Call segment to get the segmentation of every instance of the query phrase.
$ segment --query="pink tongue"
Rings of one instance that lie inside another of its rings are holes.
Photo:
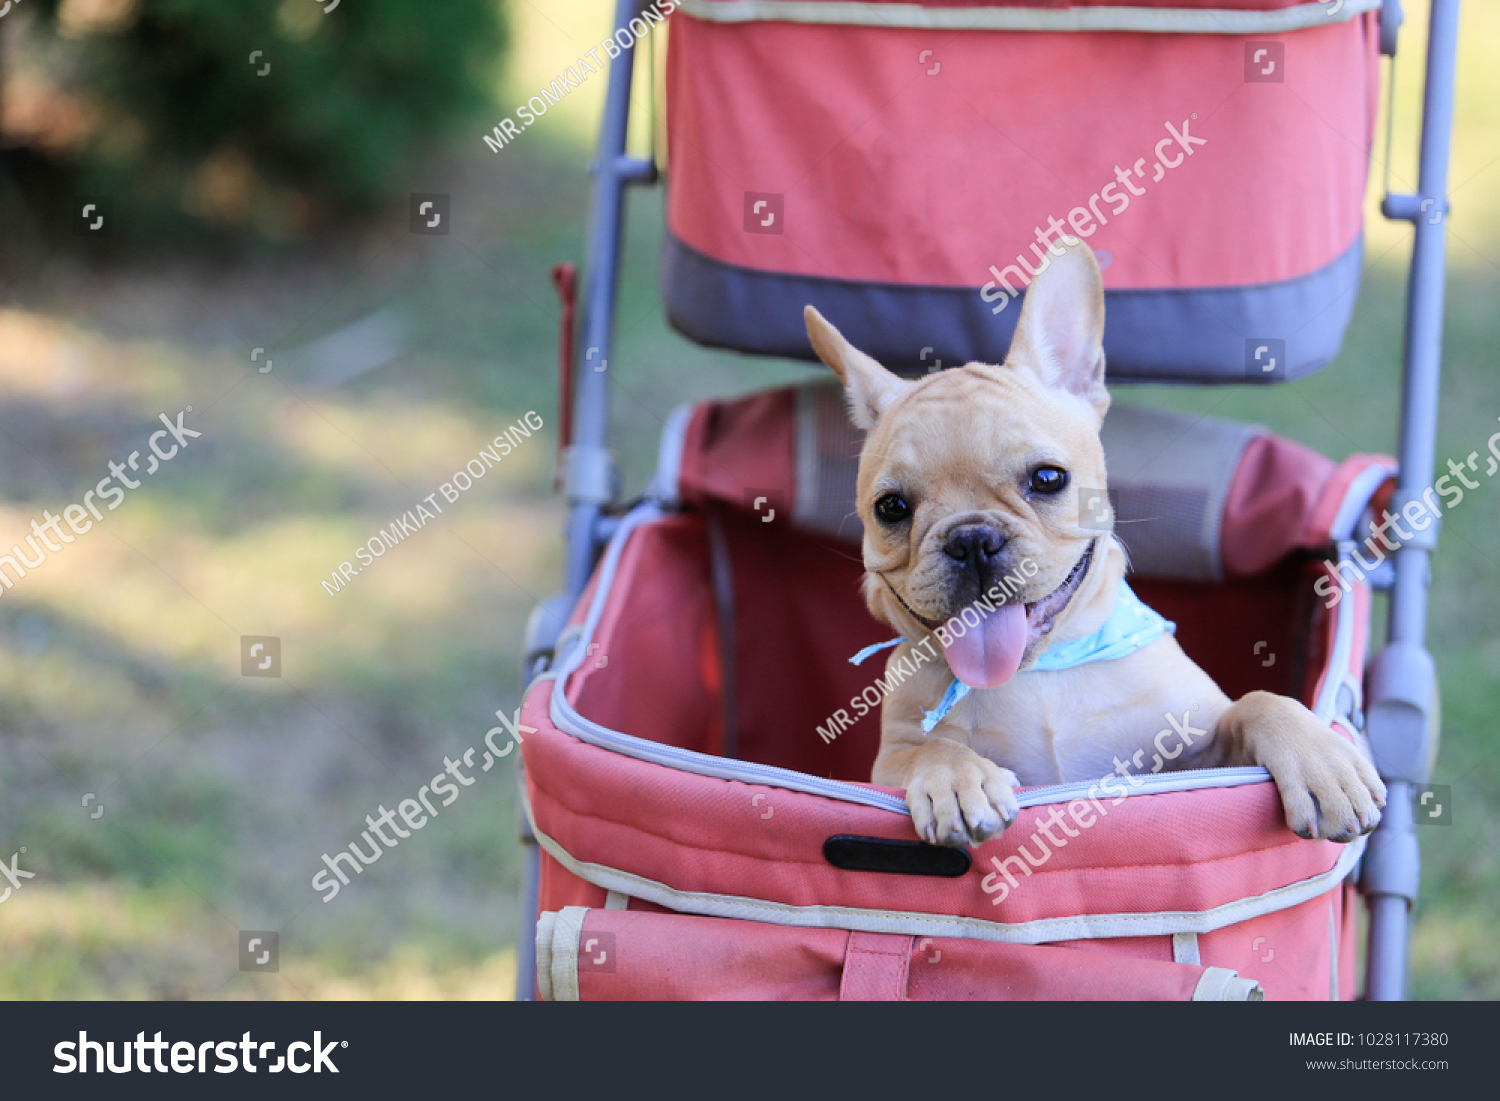
[[[1012,678],[1019,668],[1026,644],[1027,626],[1024,605],[1006,603],[984,617],[978,626],[969,628],[963,636],[954,638],[944,647],[947,663],[955,676],[971,688],[995,688]]]

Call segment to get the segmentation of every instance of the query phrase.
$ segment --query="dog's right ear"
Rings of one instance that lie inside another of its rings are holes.
[[[804,308],[804,318],[812,346],[822,361],[834,371],[844,385],[854,423],[862,430],[870,431],[881,413],[909,384],[885,368],[874,359],[851,345],[844,336],[813,307],[809,305]]]
[[[1088,400],[1103,418],[1111,401],[1105,385],[1105,357],[1102,344],[1105,308],[1102,277],[1092,249],[1079,239],[1065,236],[1063,247],[1052,246],[1025,293],[1015,333],[1005,364],[1029,367],[1047,385],[1066,390]]]

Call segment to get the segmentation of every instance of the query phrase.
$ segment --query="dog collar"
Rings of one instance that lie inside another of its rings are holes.
[[[1144,604],[1122,578],[1114,611],[1102,627],[1088,635],[1051,646],[1043,652],[1028,672],[1065,670],[1096,661],[1115,660],[1143,647],[1165,633],[1175,633],[1175,625]],[[954,677],[935,709],[924,712],[923,731],[930,733],[972,689]],[[858,665],[877,652],[908,642],[903,636],[888,641],[868,646],[849,659],[852,664]]]

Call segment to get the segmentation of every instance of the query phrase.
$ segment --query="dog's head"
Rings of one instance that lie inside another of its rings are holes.
[[[1077,241],[1053,254],[1026,291],[1016,332],[1004,366],[972,364],[905,381],[856,348],[810,306],[804,311],[813,348],[844,383],[854,422],[867,432],[857,477],[857,509],[864,526],[865,596],[872,612],[913,640],[936,631],[953,674],[972,687],[994,687],[1035,662],[1056,627],[1085,602],[1084,588],[1096,589],[1102,560],[1111,543],[1104,457],[1099,431],[1110,400],[1104,384],[1102,280],[1091,249]]]

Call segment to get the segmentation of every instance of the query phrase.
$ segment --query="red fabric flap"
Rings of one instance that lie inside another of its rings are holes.
[[[583,1001],[614,1000],[1190,1000],[1205,967],[1069,947],[1003,945],[964,940],[879,935],[833,929],[803,929],[740,920],[661,913],[593,909],[584,916],[578,964],[578,994]]]
[[[795,504],[795,388],[782,388],[731,400],[705,402],[694,408],[685,436],[678,484],[683,500],[693,505],[714,499],[748,511],[756,495],[781,496],[772,506],[784,504],[788,514]]]

